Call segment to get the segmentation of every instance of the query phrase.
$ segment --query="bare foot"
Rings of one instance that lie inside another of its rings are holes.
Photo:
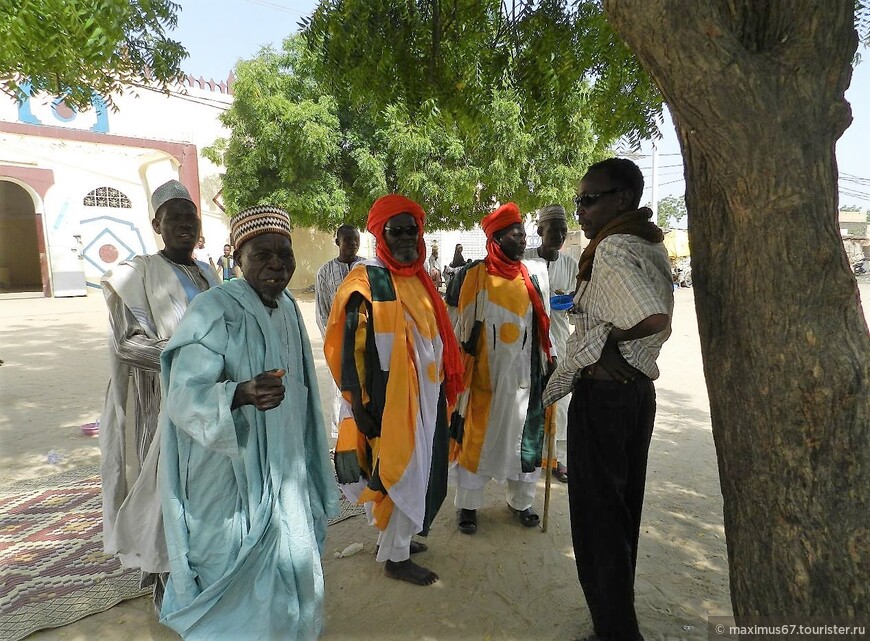
[[[435,583],[438,579],[438,575],[428,569],[414,563],[409,559],[401,562],[386,561],[385,566],[385,573],[388,577],[408,582],[416,585],[425,586]]]

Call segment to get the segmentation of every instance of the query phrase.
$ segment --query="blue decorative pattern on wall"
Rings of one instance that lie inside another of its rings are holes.
[[[34,125],[45,125],[40,119],[33,114],[31,101],[32,95],[32,85],[28,82],[20,83],[20,90],[18,108],[18,120],[23,123]],[[105,102],[102,97],[93,92],[91,99],[91,104],[94,110],[96,120],[90,130],[99,133],[109,133],[109,127],[108,110]],[[62,123],[68,123],[74,121],[81,113],[68,107],[70,114],[61,113],[62,105],[64,105],[64,96],[58,96],[51,103],[51,111],[55,119]]]
[[[18,97],[18,117],[19,121],[26,124],[41,125],[42,123],[39,119],[34,116],[31,109],[30,98],[32,91],[32,85],[28,82],[24,82],[19,85],[21,91]]]
[[[93,266],[94,270],[86,270],[92,273],[104,274],[108,267],[99,254],[99,250],[102,245],[110,244],[119,250],[118,262],[129,259],[136,255],[146,254],[146,247],[140,230],[133,222],[110,216],[100,216],[81,220],[81,224],[84,246],[82,250],[82,254],[87,263]],[[88,286],[100,286],[89,279]]]

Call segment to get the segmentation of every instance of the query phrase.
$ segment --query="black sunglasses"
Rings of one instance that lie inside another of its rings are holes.
[[[418,227],[415,225],[411,225],[407,226],[385,226],[384,229],[388,234],[394,237],[399,237],[403,235],[411,237],[416,237],[418,234]]]
[[[589,207],[595,204],[603,196],[619,192],[623,190],[622,186],[597,193],[583,193],[576,196],[573,200],[575,207]]]

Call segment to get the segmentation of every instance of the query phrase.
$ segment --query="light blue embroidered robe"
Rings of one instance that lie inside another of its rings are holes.
[[[296,303],[286,292],[271,315],[247,282],[238,278],[200,295],[193,301],[162,355],[163,408],[160,421],[162,451],[159,468],[165,530],[170,562],[170,576],[160,620],[188,640],[315,640],[322,629],[323,576],[320,557],[326,533],[327,519],[337,510],[338,494],[330,464],[310,344]],[[230,410],[236,385],[270,369],[284,369],[285,398],[279,407],[263,412],[250,405]]]

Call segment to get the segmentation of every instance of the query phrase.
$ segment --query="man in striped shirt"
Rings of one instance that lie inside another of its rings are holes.
[[[339,286],[352,268],[359,262],[365,260],[357,255],[360,244],[360,234],[356,228],[345,223],[336,230],[335,243],[339,250],[338,256],[321,266],[316,274],[315,291],[316,321],[322,337],[324,335],[332,304]]]
[[[338,256],[321,266],[316,274],[315,289],[315,302],[316,320],[322,339],[325,335],[326,327],[332,305],[338,288],[353,267],[364,259],[357,255],[360,244],[360,234],[356,228],[348,224],[343,224],[336,230],[335,243],[338,247],[339,252]],[[331,437],[336,440],[338,436],[338,428],[341,418],[341,394],[339,388],[332,383],[333,397],[331,421]]]
[[[566,351],[544,393],[546,406],[573,391],[568,418],[569,502],[573,541],[578,574],[593,621],[594,633],[589,639],[609,641],[636,641],[641,638],[634,608],[634,581],[648,451],[655,417],[655,391],[652,381],[660,375],[655,361],[669,334],[674,301],[669,262],[661,230],[650,221],[651,209],[638,207],[643,190],[643,176],[631,160],[612,158],[593,165],[581,180],[576,204],[578,220],[590,243],[581,256],[575,301],[576,329],[567,342]]]

